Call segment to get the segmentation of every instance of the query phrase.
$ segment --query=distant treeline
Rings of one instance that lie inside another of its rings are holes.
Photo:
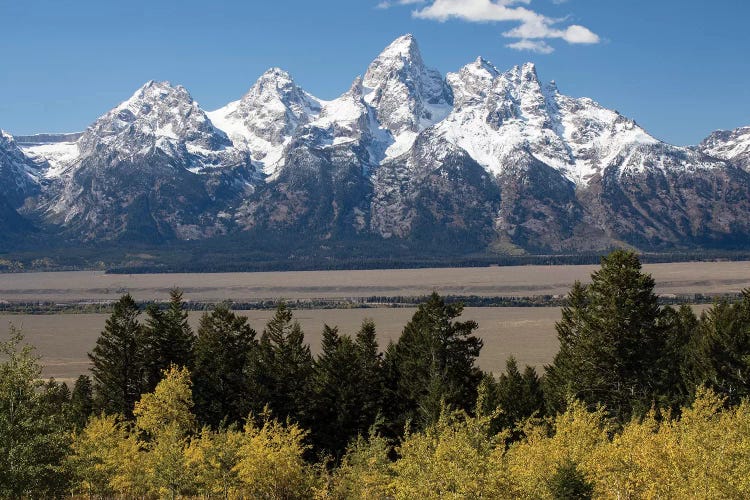
[[[169,305],[140,307],[129,294],[117,301],[90,355],[91,375],[80,376],[71,391],[65,384],[39,381],[41,366],[17,330],[0,347],[0,496],[11,498],[51,498],[69,496],[144,498],[202,497],[292,499],[593,498],[749,498],[750,487],[750,289],[736,303],[721,299],[698,317],[689,306],[662,305],[654,292],[655,280],[643,272],[637,255],[619,250],[602,259],[589,284],[573,283],[556,326],[560,350],[541,374],[510,359],[503,374],[483,373],[476,364],[483,346],[475,322],[460,320],[464,308],[433,293],[420,304],[398,339],[381,350],[373,321],[365,321],[355,333],[324,325],[320,354],[314,357],[288,304],[280,303],[259,335],[244,318],[221,303],[203,313],[197,332],[188,324],[186,305],[179,290],[172,290]]]
[[[363,237],[359,239],[323,242],[307,239],[297,234],[280,234],[262,236],[242,234],[219,237],[205,241],[171,241],[157,246],[131,242],[124,247],[122,242],[92,244],[88,243],[50,247],[46,240],[30,237],[16,243],[17,247],[0,253],[0,272],[83,270],[102,270],[117,274],[195,272],[235,272],[381,269],[539,265],[596,265],[599,261],[602,252],[581,252],[573,254],[530,255],[501,255],[487,252],[483,249],[468,249],[462,244],[436,246],[428,241],[401,241]],[[661,250],[639,254],[643,263],[654,263],[698,261],[750,261],[750,252],[741,247],[725,249]],[[373,255],[373,249],[377,249],[377,255]]]
[[[285,302],[289,308],[298,310],[313,309],[354,309],[415,307],[427,300],[428,295],[421,296],[375,296],[356,298],[307,299],[287,300]],[[0,313],[23,314],[77,314],[110,313],[114,310],[114,301],[75,303],[62,303],[58,301],[0,301]],[[460,303],[466,307],[564,307],[568,302],[567,297],[554,295],[524,296],[507,296],[443,295],[444,300],[448,303]],[[657,297],[660,305],[709,304],[719,301],[738,302],[742,297],[742,293],[709,294],[690,294],[670,295]],[[223,304],[231,310],[271,310],[277,308],[278,300],[261,300],[259,301],[227,301]],[[183,309],[193,311],[207,311],[216,306],[216,302],[194,301],[184,301]],[[146,301],[136,301],[141,308],[153,306],[163,309],[168,308],[168,302]]]

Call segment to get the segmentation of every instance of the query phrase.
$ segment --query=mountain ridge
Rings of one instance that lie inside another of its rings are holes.
[[[650,250],[743,247],[750,242],[750,127],[716,132],[694,147],[674,146],[657,140],[634,121],[589,99],[562,95],[555,82],[541,83],[532,62],[502,72],[481,57],[445,77],[425,64],[414,36],[404,35],[391,42],[344,94],[327,102],[302,89],[286,71],[274,67],[265,72],[241,98],[213,111],[204,111],[183,87],[151,80],[81,133],[25,136],[22,143],[0,145],[0,171],[7,186],[22,186],[11,195],[0,192],[19,217],[33,220],[48,233],[74,240],[161,243],[174,240],[198,240],[245,232],[251,240],[291,232],[305,235],[312,249],[327,242],[379,239],[450,249],[454,252],[523,253],[594,251],[620,246]]]

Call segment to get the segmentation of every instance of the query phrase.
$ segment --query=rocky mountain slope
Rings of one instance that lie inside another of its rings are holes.
[[[542,83],[532,63],[502,71],[481,58],[444,77],[424,63],[416,40],[408,34],[392,42],[342,96],[330,101],[318,99],[301,88],[284,70],[273,68],[264,73],[242,98],[212,112],[204,112],[184,88],[150,81],[122,104],[98,119],[81,136],[23,138],[21,151],[8,135],[0,143],[0,194],[23,215],[48,223],[51,231],[84,241],[129,240],[153,242],[209,238],[225,234],[245,233],[250,239],[295,234],[314,245],[332,241],[397,241],[455,252],[565,252],[594,251],[622,245],[651,250],[709,247],[746,247],[750,242],[750,128],[714,133],[697,147],[685,148],[662,143],[632,120],[591,100],[564,95],[554,82]]]

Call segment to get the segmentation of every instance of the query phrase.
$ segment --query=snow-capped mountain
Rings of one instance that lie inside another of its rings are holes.
[[[750,126],[727,131],[717,131],[713,133],[698,145],[699,150],[708,155],[731,162],[750,172]]]
[[[417,42],[411,34],[396,38],[369,66],[362,83],[365,94],[365,102],[375,110],[375,115],[379,124],[390,132],[395,142],[388,148],[387,156],[394,157],[406,151],[413,142],[418,133],[440,121],[450,112],[452,103],[452,94],[442,75],[438,71],[425,67]]]
[[[0,142],[0,179],[21,213],[59,225],[65,235],[84,240],[131,239],[153,241],[203,238],[244,231],[249,239],[285,234],[314,242],[388,240],[454,252],[572,252],[626,245],[646,249],[742,246],[750,243],[750,127],[713,134],[697,147],[677,147],[658,140],[632,120],[590,99],[564,95],[554,82],[543,83],[531,62],[502,72],[482,57],[445,77],[425,64],[415,39],[407,34],[388,45],[341,96],[329,101],[318,99],[298,86],[289,74],[275,67],[264,73],[241,99],[206,114],[183,87],[149,81],[130,98],[98,119],[82,135],[24,137],[20,150],[5,134]]]
[[[210,236],[226,231],[217,216],[226,200],[246,195],[257,179],[247,153],[234,148],[226,134],[214,126],[203,111],[184,88],[167,83],[149,81],[130,98],[95,121],[76,142],[79,154],[58,176],[41,204],[50,221],[61,224],[85,239],[132,237],[144,237],[149,240],[168,238],[190,239]]]
[[[54,179],[58,177],[71,165],[76,161],[80,154],[77,142],[83,133],[73,133],[69,134],[38,134],[31,136],[16,136],[16,142],[25,155],[37,163],[44,166],[41,170],[42,177],[46,179]]]
[[[35,194],[39,191],[38,179],[41,171],[44,167],[44,163],[37,163],[26,156],[18,146],[12,135],[0,129],[0,196],[10,205],[17,207],[21,206],[26,198]]]
[[[208,114],[212,122],[229,136],[236,147],[249,151],[253,160],[269,177],[275,177],[278,168],[284,159],[284,150],[298,128],[315,119],[320,112],[322,102],[299,87],[288,73],[278,68],[272,68],[263,74],[247,93],[242,98]]]

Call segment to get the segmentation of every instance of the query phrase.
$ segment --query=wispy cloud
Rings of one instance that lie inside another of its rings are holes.
[[[380,5],[383,9],[394,5],[427,4],[411,12],[415,18],[432,20],[443,22],[453,19],[479,23],[496,22],[514,22],[518,25],[503,33],[504,38],[517,39],[506,46],[516,50],[528,50],[546,54],[551,53],[555,49],[545,40],[560,39],[570,44],[595,44],[600,42],[600,37],[588,28],[575,24],[564,26],[565,20],[548,17],[530,8],[532,0],[384,0]],[[561,3],[566,0],[553,0],[554,3]]]
[[[428,0],[382,0],[376,7],[380,9],[386,9],[398,5],[409,5],[424,4]]]

